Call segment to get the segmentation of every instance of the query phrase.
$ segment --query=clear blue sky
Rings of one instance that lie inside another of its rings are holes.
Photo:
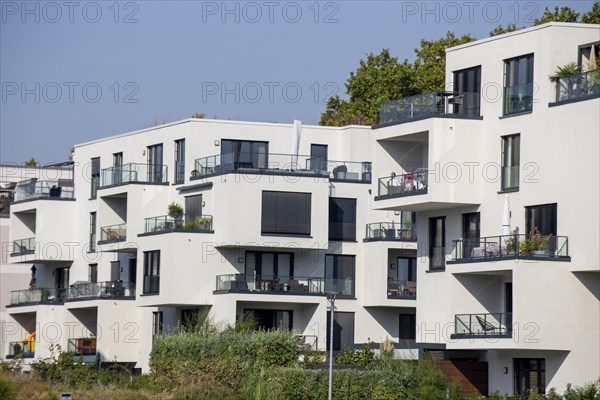
[[[344,96],[344,82],[366,54],[388,48],[394,56],[411,61],[421,38],[437,39],[450,30],[459,35],[468,33],[483,39],[496,25],[514,22],[527,27],[546,7],[568,5],[580,12],[589,10],[594,1],[532,2],[503,1],[491,2],[355,1],[241,2],[203,1],[67,2],[13,1],[2,0],[0,28],[0,79],[3,85],[0,107],[0,162],[22,162],[33,156],[42,163],[64,161],[72,144],[151,126],[159,122],[184,119],[199,111],[209,118],[290,123],[295,118],[306,124],[316,124],[329,96],[334,93]]]

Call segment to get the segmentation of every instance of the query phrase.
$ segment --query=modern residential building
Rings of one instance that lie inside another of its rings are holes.
[[[588,69],[600,55],[600,28],[594,25],[551,23],[458,46],[447,51],[446,92],[425,94],[382,104],[380,126],[329,127],[190,119],[74,146],[73,191],[62,182],[52,186],[45,196],[15,197],[10,209],[10,261],[26,269],[36,265],[36,286],[14,287],[8,309],[9,324],[16,328],[3,343],[8,358],[18,355],[28,359],[48,356],[53,343],[101,365],[117,362],[139,372],[147,371],[153,335],[191,322],[200,312],[207,312],[215,322],[232,323],[250,312],[264,328],[282,327],[294,330],[308,344],[324,350],[328,345],[328,295],[335,294],[334,350],[392,338],[401,357],[422,357],[426,350],[442,367],[462,375],[464,385],[482,393],[514,393],[583,383],[600,377],[600,262],[598,253],[600,86],[598,70],[550,81],[557,67],[574,61]]]

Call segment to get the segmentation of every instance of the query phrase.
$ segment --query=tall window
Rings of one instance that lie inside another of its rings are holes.
[[[202,216],[202,206],[203,202],[202,195],[195,195],[193,196],[189,196],[185,197],[185,222],[186,224],[195,222],[197,218]]]
[[[154,251],[150,251],[144,252],[144,271],[143,294],[159,294],[160,278],[160,250],[156,250]]]
[[[429,247],[430,269],[433,270],[445,268],[445,217],[435,217],[429,219]]]
[[[123,154],[124,153],[120,152],[118,153],[114,153],[113,156],[112,182],[112,184],[113,184],[117,185],[122,183],[123,173]]]
[[[533,103],[533,54],[530,54],[505,60],[504,73],[504,115],[507,115],[531,111]]]
[[[537,231],[543,235],[550,235],[557,236],[557,203],[552,204],[540,205],[526,207],[526,233],[530,235],[537,233]]]
[[[463,214],[462,219],[463,219],[462,224],[463,235],[462,236],[464,240],[463,245],[463,258],[470,258],[473,249],[480,246],[479,240],[480,238],[480,212],[470,213]]]
[[[310,235],[311,227],[311,193],[284,192],[262,191],[262,211],[261,230],[262,234],[298,235],[305,236]]]
[[[329,240],[340,241],[356,241],[356,199],[334,198],[329,197]]]
[[[454,108],[453,113],[474,116],[480,116],[480,97],[481,75],[481,66],[475,67],[454,72],[454,78],[453,89],[455,93],[454,102]]]
[[[536,388],[539,394],[545,394],[545,359],[536,359],[514,358],[514,364],[515,392],[518,394],[523,394],[528,395],[532,389]]]
[[[177,184],[184,183],[185,177],[185,139],[175,140],[175,163],[174,167],[175,171],[175,177],[174,182]]]
[[[69,283],[70,269],[67,267],[60,268],[56,268],[55,273],[55,287],[57,291],[57,298],[63,298],[64,295],[66,295],[66,291],[69,287]]]
[[[399,314],[399,340],[406,341],[411,341],[411,342],[416,340],[416,314]]]
[[[502,137],[502,190],[519,189],[519,177],[520,155],[520,134],[511,135]]]
[[[152,330],[153,336],[160,334],[163,332],[163,313],[162,311],[152,312],[153,316],[153,320],[152,318],[153,323]]]
[[[294,275],[293,262],[293,253],[258,252],[252,251],[247,251],[245,259],[245,275],[250,289],[257,288],[262,282],[273,281],[286,282]]]
[[[328,150],[328,146],[319,144],[311,144],[310,161],[310,170],[320,173],[326,172],[327,168]]]
[[[88,281],[92,283],[96,283],[97,281],[97,264],[89,264],[88,269]]]
[[[224,170],[236,170],[240,168],[245,168],[262,169],[267,168],[268,160],[268,142],[231,140],[221,140],[221,165]]]
[[[156,144],[158,145],[148,146],[147,149],[147,154],[148,176],[148,182],[157,183],[163,182],[165,180],[163,174],[164,174],[163,167],[163,144]]]
[[[97,229],[96,222],[96,212],[91,212],[90,215],[89,239],[89,252],[95,252],[96,250],[96,227]]]
[[[100,157],[96,158],[92,158],[91,161],[91,198],[94,199],[97,197],[97,190],[100,184]]]
[[[333,255],[329,254],[325,256],[325,292],[334,292],[339,295],[353,297],[355,288],[355,256],[351,255]]]

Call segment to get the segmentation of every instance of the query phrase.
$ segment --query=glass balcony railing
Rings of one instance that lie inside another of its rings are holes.
[[[414,119],[432,117],[453,114],[465,116],[479,117],[479,93],[469,92],[465,92],[458,94],[451,92],[430,92],[393,100],[382,103],[380,107],[380,124],[385,124],[402,122]]]
[[[70,300],[104,298],[135,298],[135,283],[118,281],[105,281],[107,282],[85,283],[80,283],[74,284],[69,287],[68,297]]]
[[[526,84],[504,87],[504,115],[516,114],[526,112],[532,110],[533,102],[534,84],[531,83]]]
[[[395,298],[416,299],[416,281],[397,280],[393,279],[389,279],[387,288],[388,292],[388,298]]]
[[[36,342],[33,338],[29,338],[22,341],[13,342],[9,342],[8,352],[6,356],[7,359],[22,358],[35,358],[35,346]]]
[[[101,227],[100,236],[100,242],[113,241],[122,241],[126,240],[126,235],[127,231],[126,224],[116,224],[118,225],[113,225]]]
[[[11,291],[10,305],[42,304],[52,304],[56,303],[61,304],[68,294],[67,289],[61,288],[36,288],[34,289],[30,289]]]
[[[88,338],[72,338],[68,340],[67,352],[73,352],[75,356],[92,356],[96,355],[96,337],[90,337]]]
[[[13,241],[13,247],[11,255],[12,256],[31,254],[35,253],[36,247],[35,236],[30,238],[17,240]]]
[[[515,189],[519,188],[519,164],[514,166],[508,166],[510,167],[503,166],[501,171],[502,181],[502,190],[506,190]]]
[[[379,222],[381,223],[372,223],[366,225],[366,234],[365,238],[367,241],[384,240],[417,241],[416,230],[416,225],[412,223]]]
[[[183,230],[207,232],[213,232],[213,215],[198,215],[186,214],[179,218],[174,218],[166,215],[162,216],[147,218],[145,220],[145,233],[160,232],[166,232],[178,230]]]
[[[125,184],[133,182],[152,183],[164,183],[168,182],[167,165],[157,165],[137,163],[130,163],[119,166],[115,166],[101,170],[101,180],[100,187],[104,187]]]
[[[558,102],[584,98],[590,96],[600,95],[600,70],[595,70],[559,78],[556,83],[556,101]]]
[[[32,181],[25,183],[19,183],[15,188],[14,197],[14,201],[19,201],[30,200],[39,198],[58,199],[74,199],[74,189],[72,180],[66,183],[54,181]]]
[[[455,315],[455,333],[452,338],[495,337],[511,337],[512,333],[512,313],[482,313],[480,314],[459,314]]]
[[[354,294],[354,285],[352,279],[338,279],[317,277],[284,276],[262,275],[252,276],[241,274],[230,274],[226,275],[218,275],[216,279],[216,291],[263,293],[294,294],[306,294],[323,295],[334,292],[340,295],[351,296]]]
[[[156,275],[148,275],[143,277],[143,294],[157,294],[159,293],[160,285],[160,276]]]
[[[395,175],[379,178],[378,191],[378,196],[383,197],[399,197],[427,193],[428,179],[428,171],[423,169],[418,169],[413,172],[401,175]]]
[[[252,153],[229,153],[200,158],[195,160],[195,169],[192,173],[192,179],[203,178],[232,172],[239,173],[312,176],[333,179],[331,180],[370,183],[371,181],[371,172],[372,168],[370,162],[358,162],[325,160],[304,155],[281,154],[271,153],[266,154]]]
[[[185,162],[183,161],[176,161],[175,164],[175,184],[184,183],[185,179]]]
[[[533,235],[515,234],[498,236],[486,237],[475,239],[462,239],[453,241],[454,247],[451,257],[451,261],[458,262],[495,261],[505,258],[561,259],[568,258],[568,237],[561,236],[534,234]]]

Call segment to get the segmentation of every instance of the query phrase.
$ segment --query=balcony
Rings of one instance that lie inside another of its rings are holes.
[[[526,84],[504,87],[504,116],[515,114],[523,113],[531,111],[533,105],[534,87],[534,83],[528,83]]]
[[[90,337],[88,338],[72,338],[68,340],[68,344],[67,349],[68,352],[73,352],[75,356],[96,356],[96,337]]]
[[[107,282],[87,283],[89,282],[72,284],[69,288],[68,295],[68,301],[94,299],[135,299],[135,283],[116,281],[105,281]]]
[[[522,259],[556,261],[571,261],[568,252],[568,238],[564,236],[559,236],[535,234],[531,235],[515,234],[507,235],[487,237],[476,239],[462,239],[453,241],[454,247],[451,258],[447,263],[462,263],[477,262],[498,261],[506,259]]]
[[[100,240],[97,244],[111,243],[118,242],[126,240],[126,235],[127,231],[126,224],[117,224],[113,225],[101,227],[101,231]]]
[[[407,97],[382,103],[380,107],[380,126],[390,125],[422,119],[434,117],[444,117],[480,119],[479,112],[479,93],[465,92],[459,95],[453,92],[431,92]],[[457,106],[464,105],[470,105],[470,107],[462,107],[464,112],[459,112]]]
[[[30,181],[17,184],[14,194],[14,201],[17,202],[44,198],[42,199],[61,200],[70,200],[74,199],[74,189],[72,181],[57,181]]]
[[[600,70],[595,70],[559,78],[556,82],[556,103],[551,103],[551,105],[557,105],[557,103],[566,103],[600,97]]]
[[[11,291],[10,306],[31,305],[36,304],[62,304],[68,293],[66,289],[58,288],[38,288],[36,289],[30,289]]]
[[[159,294],[160,284],[160,276],[156,275],[148,275],[143,277],[143,294],[146,295],[150,295]]]
[[[388,299],[416,299],[416,281],[406,281],[389,279],[388,282],[388,288],[387,286],[388,294]]]
[[[174,232],[198,232],[213,233],[213,215],[195,215],[187,214],[179,218],[174,218],[166,215],[156,217],[146,218],[144,232],[148,234]]]
[[[375,198],[375,201],[390,198],[427,194],[428,178],[428,170],[418,169],[413,172],[397,176],[396,175],[379,178],[378,189],[378,194]]]
[[[364,241],[417,241],[416,232],[416,224],[411,223],[378,222],[380,223],[371,223],[366,225],[366,235]]]
[[[35,358],[35,342],[34,338],[35,334],[31,334],[28,338],[21,341],[15,342],[9,342],[8,354],[6,355],[6,359],[23,358]]]
[[[13,241],[13,250],[10,255],[13,256],[18,256],[31,254],[35,254],[36,247],[35,236],[30,238],[17,240]]]
[[[508,338],[512,337],[512,313],[483,313],[481,314],[459,314],[455,315],[455,333],[451,335],[451,339],[474,338]]]
[[[289,175],[306,177],[327,178],[333,181],[361,183],[371,183],[371,162],[334,161],[302,155],[282,154],[271,153],[267,154],[251,153],[229,153],[200,158],[195,160],[195,169],[192,173],[191,179],[201,179],[231,173],[250,174]]]
[[[114,166],[110,168],[103,169],[101,172],[101,179],[100,188],[115,186],[132,183],[138,183],[163,184],[168,183],[167,165],[154,165],[138,163],[129,163],[119,166]]]
[[[352,279],[338,279],[318,277],[301,277],[297,276],[285,277],[279,277],[271,275],[255,276],[249,276],[242,274],[229,274],[216,276],[216,292],[227,293],[238,292],[242,293],[296,295],[324,295],[331,292],[335,292],[341,296],[354,296],[354,284]]]

